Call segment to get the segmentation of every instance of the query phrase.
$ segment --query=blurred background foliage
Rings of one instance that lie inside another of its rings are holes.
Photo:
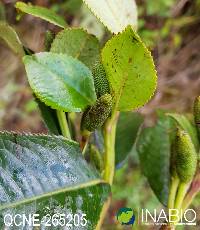
[[[158,73],[158,86],[156,95],[145,107],[138,110],[145,118],[145,123],[149,125],[153,124],[157,108],[173,111],[187,113],[191,112],[193,100],[196,96],[200,94],[200,0],[137,0],[139,18],[138,31],[144,42],[152,52]],[[40,133],[41,132],[46,133],[47,131],[43,124],[36,104],[33,98],[26,79],[23,67],[19,60],[6,46],[1,40],[0,43],[0,130],[9,130]],[[113,201],[104,225],[104,229],[121,229],[121,226],[117,226],[115,216],[118,209],[123,206],[130,207],[137,211],[138,208],[147,208],[151,210],[155,208],[161,208],[160,204],[149,187],[146,180],[142,175],[139,166],[137,155],[133,147],[129,158],[124,166],[117,170],[113,190]],[[111,35],[104,27],[90,12],[83,4],[81,0],[34,0],[25,2],[30,2],[34,4],[50,8],[64,17],[70,26],[79,26],[83,27],[91,33],[95,34],[100,40],[102,45]],[[45,22],[27,15],[23,17],[23,20],[17,20],[17,15],[14,5],[16,1],[12,0],[0,0],[0,20],[6,20],[15,28],[23,42],[31,49],[36,52],[42,51],[44,46],[44,32],[49,29],[59,32],[58,28]],[[195,200],[192,206],[195,210],[200,210],[200,195]],[[155,229],[155,227],[140,227],[138,226],[134,229]]]

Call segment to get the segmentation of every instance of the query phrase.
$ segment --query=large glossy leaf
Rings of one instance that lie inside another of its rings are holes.
[[[23,46],[17,34],[14,29],[5,22],[4,21],[0,21],[0,38],[2,38],[12,50],[14,52],[20,56],[22,57],[25,53],[24,54]]]
[[[95,102],[96,98],[92,74],[90,70],[81,62],[69,56],[62,54],[58,54],[43,52],[45,53],[40,53],[30,56],[25,56],[23,60],[24,62],[30,85],[34,92],[37,97],[43,102],[47,105],[55,109],[64,110],[62,111],[78,112],[84,110],[87,106],[92,104]]]
[[[34,6],[29,3],[30,4],[23,3],[25,2],[17,2],[15,6],[20,12],[26,13],[45,20],[56,25],[60,27],[65,28],[67,25],[64,19],[58,15],[53,11],[47,8],[42,7],[38,6]]]
[[[188,118],[184,115],[173,113],[169,113],[168,115],[174,119],[180,127],[186,131],[190,136],[197,151],[199,150],[199,146],[198,135],[195,125],[190,122]]]
[[[3,218],[6,214],[16,215],[14,214],[24,214],[28,217],[29,214],[38,214],[41,220],[45,215],[62,214],[77,214],[79,215],[86,214],[87,224],[83,228],[80,224],[77,226],[73,226],[69,229],[94,229],[98,221],[101,209],[104,202],[107,198],[109,191],[109,187],[101,181],[96,173],[91,169],[83,158],[77,143],[68,140],[62,137],[38,135],[22,135],[11,133],[1,133],[0,136],[0,222],[2,229],[4,225]],[[44,223],[42,229],[66,229],[66,227],[54,227],[51,223],[51,227],[44,227]],[[8,229],[33,229],[27,226],[23,227],[11,227]]]
[[[129,25],[133,26],[135,29],[137,26],[137,9],[136,5],[135,0],[125,0],[127,1],[121,0],[103,0],[99,1],[89,0],[83,0],[86,4],[88,7],[94,14],[111,32],[116,33],[120,32],[123,30]]]
[[[143,121],[143,120],[142,116],[138,113],[128,112],[121,112],[120,115],[117,126],[116,135],[115,155],[115,164],[118,166],[125,160],[132,149],[138,133],[139,128],[141,125]]]
[[[171,133],[174,129],[172,125],[172,122],[169,117],[165,116],[161,116],[157,123],[154,127],[149,127],[142,130],[138,138],[136,145],[137,151],[139,155],[141,168],[143,173],[147,178],[150,185],[155,194],[158,198],[163,204],[167,204],[168,197],[169,175],[170,150],[172,138],[170,137]]]
[[[157,80],[156,73],[154,65],[153,60],[150,53],[144,45],[138,35],[128,26],[126,30],[119,34],[115,36],[109,41],[107,43],[103,49],[102,54],[102,59],[107,75],[113,95],[118,106],[118,110],[123,111],[129,111],[144,105],[152,96],[156,88],[156,84]]]
[[[69,55],[80,60],[81,61],[90,68],[92,68],[93,64],[99,59],[99,55],[100,51],[99,42],[95,36],[89,34],[85,31],[81,29],[66,29],[57,34],[57,35],[52,44],[51,48],[51,52],[57,53],[61,53]]]

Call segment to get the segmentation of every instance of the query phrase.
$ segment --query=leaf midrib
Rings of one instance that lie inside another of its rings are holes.
[[[106,184],[105,181],[104,181],[100,179],[95,179],[97,180],[88,181],[90,182],[85,182],[85,183],[74,186],[68,187],[62,189],[56,190],[51,192],[36,196],[15,202],[0,206],[0,210],[11,208],[12,208],[16,207],[20,205],[24,205],[31,202],[44,198],[45,198],[56,195],[60,193],[69,192],[84,188],[89,187],[100,184]]]

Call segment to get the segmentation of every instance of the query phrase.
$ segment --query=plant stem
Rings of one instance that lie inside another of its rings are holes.
[[[181,211],[181,207],[184,199],[187,192],[188,187],[188,183],[180,182],[178,188],[177,194],[174,206],[174,209],[177,209],[179,214],[180,215]],[[173,223],[175,226],[176,224],[177,223],[178,223],[180,219],[179,220],[175,219],[177,220],[172,219],[174,220]],[[178,217],[182,218],[181,217],[181,216]]]
[[[105,152],[105,163],[104,180],[107,182],[112,186],[114,174],[115,168],[115,143],[116,127],[118,115],[118,112],[114,112],[112,115],[112,117],[107,120],[104,126],[103,132],[104,134]]]
[[[88,145],[89,140],[89,136],[84,144],[83,151],[82,149],[82,154],[85,155]]]
[[[169,195],[168,202],[168,207],[169,209],[173,209],[174,207],[175,200],[178,186],[179,184],[179,179],[176,175],[176,177],[172,177],[171,182]]]
[[[115,106],[112,112],[112,113],[111,117],[107,119],[106,123],[104,124],[103,131],[105,149],[104,156],[104,164],[105,166],[103,175],[103,179],[112,186],[115,169],[115,142],[116,128],[119,112],[116,111],[117,106]],[[109,197],[108,201],[104,204],[102,212],[99,220],[98,225],[96,229],[97,230],[101,229],[101,226],[105,217],[105,216],[108,211],[110,205],[111,199],[111,197]]]
[[[188,184],[187,184],[183,182],[182,181],[179,185],[177,194],[175,202],[174,208],[180,210],[180,209],[182,205],[182,203],[186,194],[188,188]]]
[[[68,125],[66,118],[65,112],[58,110],[57,111],[57,115],[58,119],[62,134],[64,137],[71,139],[71,137]]]

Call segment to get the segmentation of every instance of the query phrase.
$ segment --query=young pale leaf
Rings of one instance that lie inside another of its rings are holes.
[[[44,216],[49,215],[52,217],[54,214],[75,215],[80,215],[80,219],[82,221],[78,227],[72,229],[85,229],[87,230],[94,229],[97,224],[103,204],[107,199],[109,192],[109,186],[105,184],[101,181],[96,173],[86,162],[83,158],[77,143],[68,140],[62,137],[38,135],[23,135],[11,133],[0,133],[0,172],[1,184],[0,207],[0,225],[5,228],[3,220],[5,215],[9,213],[13,215],[19,214],[28,216],[30,214],[39,214],[39,219],[44,221],[41,225],[41,229],[48,229],[44,226],[45,222]],[[23,229],[28,229],[32,227],[27,224]],[[86,222],[81,219],[86,218]],[[81,217],[84,213],[86,216]]]
[[[121,112],[120,115],[117,126],[116,134],[115,155],[115,165],[119,167],[123,161],[127,158],[128,155],[131,151],[135,142],[136,138],[138,134],[139,127],[140,127],[143,121],[143,120],[142,116],[138,113],[128,112]]]
[[[43,7],[35,6],[34,6],[30,4],[31,3],[27,4],[23,2],[17,2],[15,6],[18,10],[24,13],[26,13],[32,15],[36,17],[38,17],[51,23],[58,26],[63,28],[67,27],[67,25],[64,19],[55,13],[51,10]]]
[[[91,105],[95,102],[96,98],[92,74],[90,70],[81,62],[69,56],[61,54],[57,54],[44,52],[45,53],[40,53],[30,56],[25,56],[23,60],[25,65],[25,67],[30,85],[34,92],[37,97],[48,106],[49,106],[55,109],[62,110],[68,112],[79,112],[85,109],[89,105]]]
[[[50,51],[56,53],[61,53],[69,55],[80,60],[81,61],[91,69],[94,64],[99,58],[100,49],[99,42],[95,36],[89,34],[85,31],[81,29],[66,29],[57,34],[57,35],[52,44],[51,49]]]
[[[186,116],[180,114],[172,113],[167,114],[174,119],[181,128],[187,132],[190,136],[195,147],[197,151],[199,150],[199,146],[198,135],[195,125],[190,122]]]
[[[103,49],[102,54],[102,60],[104,67],[106,71],[111,90],[118,108],[117,109],[121,111],[129,111],[144,105],[152,96],[156,88],[157,77],[154,65],[153,60],[150,53],[144,45],[138,35],[134,32],[130,26],[128,26],[125,31],[115,36],[109,41],[107,43]]]
[[[136,148],[139,155],[141,168],[143,173],[147,178],[150,185],[155,194],[158,198],[163,204],[167,204],[169,187],[168,189],[170,176],[169,169],[170,156],[171,138],[171,133],[173,129],[172,123],[170,118],[162,115],[159,119],[157,123],[154,127],[146,128],[142,130],[139,136],[136,144]]]
[[[5,22],[4,21],[0,21],[0,38],[2,38],[12,50],[14,52],[20,56],[21,57],[23,57],[25,53],[24,54],[23,46],[17,34],[14,29]]]
[[[88,7],[94,14],[111,32],[116,33],[123,31],[129,24],[135,28],[137,27],[137,9],[136,5],[135,0],[125,0],[127,1],[119,0],[103,0],[99,1],[89,0],[83,0]]]

